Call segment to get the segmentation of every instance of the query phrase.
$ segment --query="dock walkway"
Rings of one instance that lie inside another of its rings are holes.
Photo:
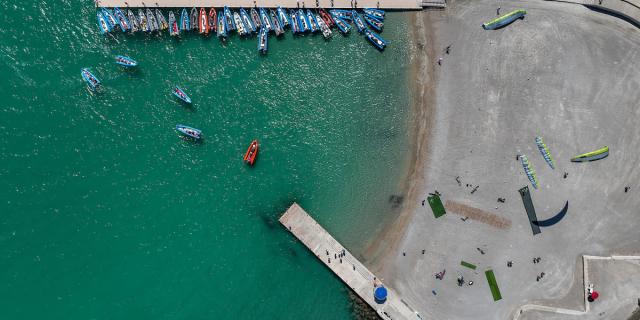
[[[163,7],[167,8],[214,7],[221,7],[228,6],[232,8],[242,7],[249,8],[256,6],[258,7],[273,8],[279,6],[286,8],[315,8],[319,7],[328,8],[350,8],[355,5],[358,8],[368,8],[366,7],[385,9],[412,10],[419,10],[425,7],[445,7],[445,0],[353,0],[355,1],[347,0],[279,0],[275,1],[271,0],[168,0],[96,0],[96,7]]]
[[[382,319],[392,319],[396,320],[411,319],[421,320],[419,315],[392,289],[384,285],[389,295],[384,303],[377,303],[374,298],[374,289],[383,283],[361,263],[295,202],[278,221],[282,224],[310,250],[332,271],[346,284],[378,313]],[[333,256],[345,250],[345,254],[341,261]]]

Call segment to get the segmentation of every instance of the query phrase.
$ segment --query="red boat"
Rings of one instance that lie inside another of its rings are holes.
[[[200,10],[199,19],[199,33],[202,34],[208,34],[209,32],[209,28],[208,17],[205,8],[201,8]]]
[[[244,157],[244,162],[250,165],[253,165],[254,163],[259,150],[259,145],[257,140],[253,140],[250,145]]]
[[[320,16],[325,22],[329,28],[331,28],[335,26],[335,23],[330,15],[322,8],[320,8],[319,11]]]
[[[209,19],[208,21],[210,28],[211,31],[216,32],[217,30],[217,14],[215,8],[211,7],[209,11]]]

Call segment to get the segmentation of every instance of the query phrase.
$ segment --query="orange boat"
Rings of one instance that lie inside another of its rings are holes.
[[[253,140],[250,145],[244,157],[244,162],[250,164],[248,165],[253,165],[254,163],[259,150],[259,145],[257,140]]]
[[[199,19],[199,33],[202,34],[204,33],[208,35],[210,27],[209,29],[208,17],[205,8],[201,8],[200,10]]]
[[[215,8],[211,7],[209,11],[209,18],[208,22],[210,27],[210,29],[212,32],[216,32],[217,30],[217,14]]]

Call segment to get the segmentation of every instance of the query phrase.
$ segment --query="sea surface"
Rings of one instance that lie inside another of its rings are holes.
[[[406,170],[407,134],[410,100],[408,81],[409,20],[406,13],[389,13],[383,35],[392,44],[381,54],[354,30],[347,37],[337,34],[328,42],[318,35],[270,37],[268,55],[258,55],[256,38],[241,39],[234,34],[224,45],[215,37],[204,38],[194,33],[175,39],[167,35],[100,35],[92,1],[0,1],[0,74],[0,319],[352,319],[354,313],[345,286],[276,221],[293,201],[299,203],[352,252],[361,253],[383,227],[383,223],[394,211],[388,197],[402,193],[401,180]],[[80,68],[88,67],[104,82],[102,93],[90,93],[80,76]],[[204,138],[200,144],[184,140],[173,130],[177,123],[201,128]],[[255,167],[244,165],[241,158],[252,139],[260,140],[261,148]],[[140,62],[137,70],[126,71],[113,64],[115,54],[130,55]],[[194,99],[193,107],[180,104],[170,92],[177,83]]]

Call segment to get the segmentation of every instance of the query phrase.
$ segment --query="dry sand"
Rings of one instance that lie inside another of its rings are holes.
[[[640,219],[636,208],[640,207],[640,171],[637,164],[640,145],[640,104],[640,30],[621,20],[577,5],[542,1],[469,1],[449,1],[447,11],[424,11],[417,14],[414,55],[417,73],[412,142],[411,168],[406,181],[406,200],[402,212],[367,252],[388,282],[427,319],[508,319],[524,303],[537,303],[579,309],[582,302],[580,255],[640,254]],[[436,189],[443,194],[443,200],[455,201],[512,221],[511,227],[503,230],[472,220],[462,221],[458,215],[450,214],[436,220],[427,207],[420,207],[422,197]],[[569,213],[561,222],[533,236],[517,190],[529,184],[539,218],[546,219],[561,209],[565,201],[569,200]],[[527,18],[497,31],[484,31],[479,25],[494,17],[498,5],[503,12],[524,7],[528,12]],[[607,144],[613,149],[609,158],[587,164],[575,164],[568,161],[571,156],[598,148]],[[515,159],[516,154],[526,154],[538,172],[541,187],[536,191],[530,186],[520,164]],[[546,165],[533,141],[536,135],[543,135],[557,163],[554,171]],[[503,300],[493,302],[483,272],[493,268],[502,293]],[[607,301],[608,310],[631,310],[629,298]],[[622,285],[615,295],[640,297],[640,290]],[[458,274],[476,283],[472,286],[457,287],[455,280]],[[460,266],[461,259],[479,265],[475,271]],[[433,273],[447,269],[445,280],[435,280]],[[544,311],[526,316],[528,320],[545,316]],[[542,257],[542,263],[532,264],[532,257]],[[445,55],[444,48],[451,43],[451,54]],[[543,280],[537,283],[535,277],[545,271]],[[497,197],[507,198],[506,204],[497,203]],[[623,193],[624,186],[632,186],[631,193]],[[515,262],[511,269],[506,266],[507,259]],[[444,58],[442,67],[436,64],[438,57]],[[471,189],[479,185],[478,191],[471,195]],[[569,177],[563,180],[562,173],[568,171]],[[454,180],[459,175],[462,187]]]

